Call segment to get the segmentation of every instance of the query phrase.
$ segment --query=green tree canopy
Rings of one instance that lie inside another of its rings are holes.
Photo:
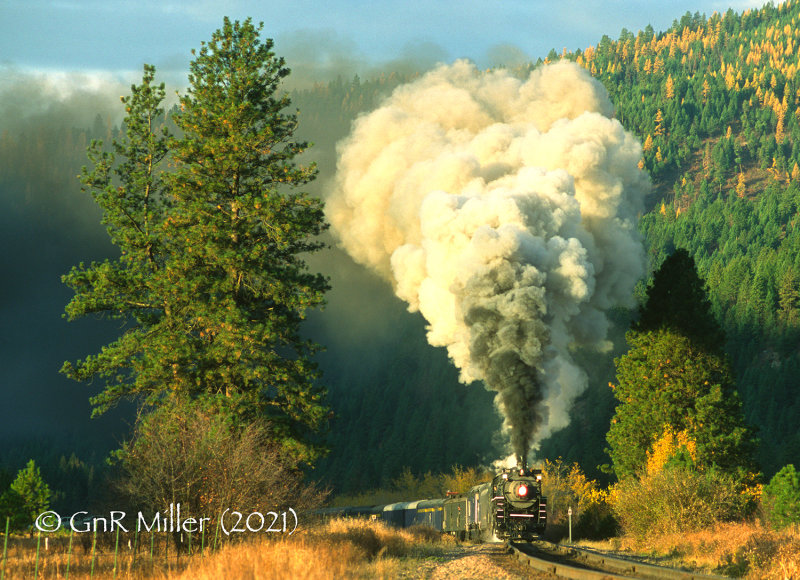
[[[11,489],[6,489],[0,496],[0,529],[5,530],[6,523],[8,520],[9,529],[14,530],[18,530],[24,528],[29,522],[23,501],[20,495]]]
[[[627,335],[630,350],[616,361],[617,385],[612,385],[618,404],[607,437],[614,470],[619,479],[634,476],[642,471],[653,445],[667,429],[675,433],[686,432],[697,445],[696,466],[701,469],[715,468],[736,475],[742,481],[753,477],[753,457],[756,441],[751,429],[745,424],[741,404],[727,357],[722,350],[724,335],[711,313],[704,282],[698,275],[692,258],[683,250],[678,250],[661,264],[649,288],[639,321]]]
[[[9,490],[9,494],[4,494],[8,501],[5,506],[17,510],[17,522],[26,525],[33,523],[37,516],[48,509],[51,493],[49,486],[43,479],[35,462],[31,459],[24,468],[19,471]]]
[[[125,133],[108,152],[97,142],[88,149],[92,170],[84,169],[82,181],[104,211],[104,223],[121,254],[118,259],[75,267],[63,280],[76,292],[65,313],[71,319],[95,313],[122,319],[128,325],[118,340],[73,365],[67,361],[61,371],[77,380],[105,379],[105,389],[91,401],[99,414],[123,398],[133,398],[145,405],[156,405],[172,395],[207,398],[239,421],[270,420],[272,433],[297,455],[311,460],[316,453],[309,434],[322,426],[327,416],[316,366],[310,359],[318,346],[300,337],[300,325],[307,309],[322,305],[327,279],[309,271],[302,255],[323,248],[316,237],[326,229],[321,201],[295,190],[315,178],[316,168],[297,165],[294,160],[308,145],[291,139],[297,124],[296,115],[282,112],[291,102],[278,93],[281,80],[290,73],[283,60],[274,54],[272,41],[259,39],[260,26],[227,20],[201,48],[191,65],[190,86],[173,118],[181,136],[174,137],[164,129],[163,85],[154,85],[154,68],[146,65],[143,80],[123,102],[126,106]]]
[[[697,444],[696,465],[700,468],[718,468],[745,478],[752,472],[752,455],[755,445],[753,435],[744,422],[739,398],[725,358],[698,347],[689,339],[669,329],[628,333],[630,350],[617,360],[617,384],[613,386],[615,396],[619,402],[607,436],[614,470],[619,478],[634,476],[642,469],[654,442],[669,428],[676,432],[686,431]]]
[[[763,499],[768,517],[776,527],[782,528],[800,522],[800,479],[794,465],[790,464],[783,467],[770,481],[764,488]]]

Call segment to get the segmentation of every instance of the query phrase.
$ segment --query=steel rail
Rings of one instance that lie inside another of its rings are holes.
[[[718,580],[723,577],[647,564],[625,559],[612,557],[573,547],[565,547],[547,542],[540,541],[532,544],[508,544],[515,558],[537,570],[549,573],[558,577],[576,580],[629,580],[633,578],[656,580]]]

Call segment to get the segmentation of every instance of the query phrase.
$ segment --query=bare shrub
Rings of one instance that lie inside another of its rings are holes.
[[[243,513],[278,511],[292,508],[298,511],[320,506],[327,494],[315,486],[305,482],[297,463],[271,436],[267,425],[255,423],[232,426],[225,415],[194,402],[183,401],[170,403],[140,417],[135,426],[133,438],[118,454],[124,474],[118,486],[140,507],[154,511],[165,510],[171,504],[180,503],[182,512],[187,517],[212,517],[212,524],[225,509],[237,510]]]

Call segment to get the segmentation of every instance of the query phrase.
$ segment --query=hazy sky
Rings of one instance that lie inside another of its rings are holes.
[[[240,20],[250,16],[265,23],[265,36],[275,38],[277,53],[287,57],[292,68],[310,62],[322,66],[347,66],[365,71],[368,65],[407,57],[429,63],[467,57],[484,66],[523,55],[534,59],[545,56],[551,48],[575,50],[596,43],[605,33],[616,40],[623,27],[635,32],[651,23],[658,32],[688,11],[707,14],[762,6],[763,0],[570,0],[336,0],[320,1],[298,0],[73,0],[0,0],[0,66],[5,69],[56,71],[108,71],[116,74],[135,73],[137,79],[143,62],[154,63],[163,74],[184,75],[193,49],[220,27],[224,15]]]

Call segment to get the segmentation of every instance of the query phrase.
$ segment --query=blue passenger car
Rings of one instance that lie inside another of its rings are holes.
[[[408,503],[405,512],[405,527],[416,525],[431,527],[442,532],[443,516],[443,499],[436,499],[432,500],[424,500]]]

